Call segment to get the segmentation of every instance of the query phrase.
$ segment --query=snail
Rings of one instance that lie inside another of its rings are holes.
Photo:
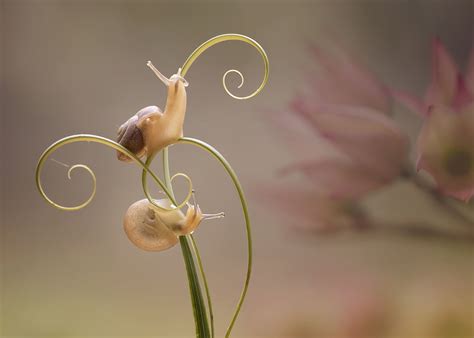
[[[149,156],[154,154],[165,147],[174,143],[183,136],[183,127],[186,109],[186,88],[189,84],[181,75],[181,67],[175,75],[172,75],[169,79],[156,69],[152,63],[148,61],[147,65],[168,88],[167,100],[164,113],[156,106],[149,106],[140,110],[134,115],[119,127],[117,134],[117,142],[126,148],[138,157]],[[129,157],[121,152],[117,152],[117,156],[119,160],[127,162],[132,161]]]
[[[202,220],[206,219],[223,218],[225,213],[209,214],[203,214],[199,206],[196,202],[193,194],[194,205],[188,203],[187,208],[186,215],[178,208],[173,209],[173,205],[168,198],[154,200],[158,205],[166,210],[159,209],[155,207],[146,199],[139,200],[131,205],[128,209],[125,215],[123,224],[126,235],[135,246],[146,251],[162,251],[170,248],[176,245],[179,240],[179,236],[190,234],[198,227]]]

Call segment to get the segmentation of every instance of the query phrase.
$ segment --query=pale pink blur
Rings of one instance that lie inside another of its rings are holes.
[[[420,99],[403,92],[395,92],[395,96],[408,107],[421,115],[424,119],[423,125],[417,141],[417,170],[424,170],[430,174],[436,182],[440,191],[461,200],[468,201],[474,194],[474,55],[474,47],[471,51],[466,72],[462,74],[452,56],[438,38],[433,43],[432,68],[432,80],[426,91],[424,98]]]
[[[268,118],[278,129],[286,145],[296,156],[296,160],[278,171],[282,177],[299,175],[303,182],[299,185],[262,186],[262,200],[278,205],[278,209],[297,217],[300,225],[308,223],[310,228],[322,230],[360,226],[364,225],[365,217],[355,202],[369,193],[389,184],[399,176],[406,160],[408,147],[407,138],[389,116],[391,104],[387,89],[376,77],[342,51],[327,52],[313,45],[310,49],[317,69],[312,72],[307,85],[298,96],[293,99],[288,108],[282,111],[268,113]],[[317,154],[317,146],[328,149],[324,154]]]

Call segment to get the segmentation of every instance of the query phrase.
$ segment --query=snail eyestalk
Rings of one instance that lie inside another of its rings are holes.
[[[206,214],[201,214],[202,220],[210,220],[224,218],[225,216],[225,212],[218,212],[220,213]],[[189,202],[187,203],[188,207],[194,206],[192,207],[196,208],[199,208],[195,195],[195,191],[193,189],[192,191],[192,206]],[[172,180],[174,178],[171,178],[171,182]]]
[[[165,76],[155,67],[151,61],[149,61],[148,60],[147,65],[156,75],[165,85],[165,86],[169,86],[170,80]]]
[[[218,212],[220,213],[210,214],[202,214],[203,220],[207,220],[220,219],[225,217],[225,213],[223,212]]]
[[[174,78],[176,78],[182,81],[184,86],[186,87],[190,84],[188,82],[181,74],[182,69],[180,68],[179,68],[177,73],[175,74],[170,78],[165,77],[153,64],[150,60],[149,62],[148,60],[147,65],[166,86],[169,86],[171,82]]]

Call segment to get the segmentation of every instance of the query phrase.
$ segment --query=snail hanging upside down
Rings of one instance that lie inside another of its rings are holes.
[[[224,213],[210,214],[203,214],[198,205],[193,197],[194,203],[189,205],[185,216],[181,210],[176,209],[169,211],[164,211],[155,207],[146,199],[139,200],[130,206],[125,215],[124,220],[124,229],[128,237],[134,245],[146,251],[162,251],[171,248],[179,242],[178,237],[192,233],[204,219],[211,219],[224,217]],[[167,209],[174,209],[169,199],[161,199],[154,201],[161,207]]]
[[[181,75],[181,69],[175,74],[168,79],[152,65],[149,60],[147,64],[157,76],[168,88],[166,106],[163,113],[157,106],[149,106],[142,109],[119,127],[118,132],[117,142],[129,150],[138,157],[149,156],[178,141],[183,135],[183,127],[186,109],[186,88],[189,84]],[[121,152],[117,152],[118,159],[122,161],[131,162],[130,158]]]

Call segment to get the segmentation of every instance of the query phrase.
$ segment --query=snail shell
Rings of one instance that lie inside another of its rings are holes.
[[[168,249],[172,247],[178,243],[178,236],[166,225],[184,219],[184,216],[180,210],[167,212],[160,215],[156,209],[151,205],[147,199],[143,199],[132,204],[128,209],[124,218],[124,229],[127,236],[134,245],[146,251],[160,251]],[[170,204],[168,200],[158,200],[158,205],[169,208]]]
[[[162,113],[159,107],[155,106],[149,106],[144,108],[143,108],[121,125],[117,132],[117,142],[135,154],[139,158],[144,156],[147,152],[143,131],[141,127],[146,119],[157,118],[161,117]],[[127,162],[132,160],[126,155],[119,151],[118,150],[117,155],[119,160]]]

